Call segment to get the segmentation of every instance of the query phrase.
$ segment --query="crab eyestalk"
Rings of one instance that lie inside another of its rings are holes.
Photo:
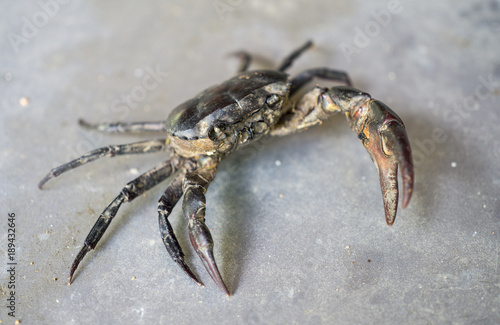
[[[409,142],[403,122],[389,107],[377,100],[372,99],[370,95],[351,87],[335,87],[324,90],[320,98],[322,109],[326,112],[344,112],[351,127],[356,133],[370,155],[378,170],[383,198],[386,221],[388,225],[393,225],[396,216],[398,201],[398,186],[397,173],[398,165],[402,174],[403,186],[402,205],[403,209],[408,205],[412,194],[414,177],[412,156]]]

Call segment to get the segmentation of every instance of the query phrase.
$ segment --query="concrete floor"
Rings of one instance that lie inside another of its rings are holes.
[[[6,325],[20,319],[21,324],[403,324],[500,324],[499,256],[500,116],[500,1],[271,1],[179,1],[175,4],[158,1],[85,1],[5,2],[0,17],[1,64],[0,69],[1,117],[0,138],[1,201],[0,244],[3,255],[0,318]],[[43,191],[36,189],[37,182],[52,168],[94,148],[106,145],[132,142],[145,137],[104,135],[81,129],[76,120],[83,117],[92,122],[161,120],[177,105],[207,87],[233,76],[239,62],[227,54],[245,48],[255,55],[254,67],[275,67],[284,56],[311,38],[317,45],[292,65],[291,75],[311,67],[326,66],[348,71],[355,85],[388,104],[404,119],[413,149],[416,168],[415,193],[408,208],[399,212],[393,228],[385,224],[377,173],[368,155],[342,116],[298,135],[262,141],[225,160],[207,194],[207,221],[216,242],[216,257],[232,296],[227,298],[211,281],[189,246],[185,222],[176,208],[171,219],[191,265],[207,286],[198,288],[172,262],[164,249],[157,227],[157,201],[166,185],[161,185],[122,208],[95,251],[82,262],[71,287],[66,281],[71,263],[100,212],[129,180],[164,159],[163,154],[105,159],[82,167],[48,183]],[[8,316],[7,231],[7,213],[16,214],[16,315]]]

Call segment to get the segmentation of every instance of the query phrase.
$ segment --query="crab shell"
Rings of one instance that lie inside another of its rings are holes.
[[[185,157],[191,157],[202,155],[226,154],[235,150],[240,146],[267,134],[285,112],[283,106],[286,101],[290,86],[287,73],[271,70],[257,70],[259,71],[244,72],[218,85],[208,88],[193,98],[176,107],[166,119],[166,125],[171,143],[177,153]]]

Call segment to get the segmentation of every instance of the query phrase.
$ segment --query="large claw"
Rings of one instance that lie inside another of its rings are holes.
[[[383,197],[387,225],[393,225],[396,215],[398,200],[398,189],[397,174],[398,164],[402,174],[403,186],[402,207],[405,208],[408,204],[412,195],[414,178],[412,156],[409,141],[402,120],[387,106],[381,102],[373,99],[368,94],[351,87],[335,87],[324,91],[321,97],[322,106],[325,111],[340,111],[344,112],[352,128],[356,133],[370,155],[378,170]]]

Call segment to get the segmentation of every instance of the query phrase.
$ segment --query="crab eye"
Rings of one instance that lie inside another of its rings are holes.
[[[269,96],[268,96],[266,100],[266,104],[271,108],[274,109],[276,108],[278,103],[280,102],[281,98],[279,95],[273,94]]]
[[[209,130],[208,135],[209,139],[213,141],[219,140],[223,137],[224,133],[225,128],[226,130],[226,126],[224,123],[218,122],[220,123],[217,123]]]

